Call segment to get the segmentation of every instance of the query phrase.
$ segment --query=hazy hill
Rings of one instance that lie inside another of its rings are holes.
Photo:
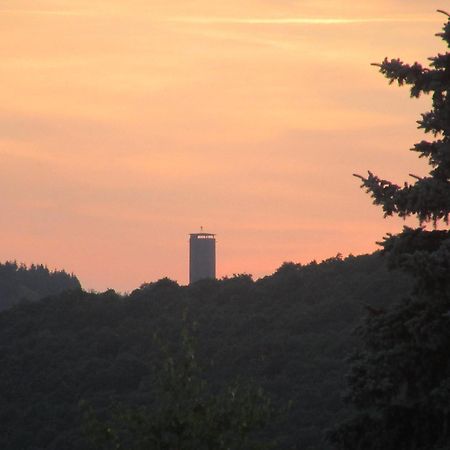
[[[51,271],[46,267],[42,265],[32,265],[28,267],[24,265],[19,265],[15,262],[7,262],[0,265],[0,311],[8,308],[24,300],[34,301],[50,295],[57,294],[70,289],[80,289],[80,284],[78,280],[74,275],[70,275],[63,271]]]
[[[272,275],[254,282],[248,274],[218,281],[212,280],[199,282],[189,287],[182,287],[167,279],[144,285],[124,298],[111,291],[100,294],[72,291],[37,302],[24,304],[0,314],[0,449],[88,449],[80,430],[80,400],[86,399],[101,412],[117,399],[131,405],[151,402],[155,392],[155,371],[161,358],[154,338],[155,332],[175,350],[178,346],[184,315],[189,323],[196,322],[199,357],[213,386],[237,378],[251,378],[265,389],[277,405],[292,407],[267,432],[268,437],[276,438],[281,449],[325,449],[322,439],[323,430],[335,422],[342,405],[341,395],[346,367],[343,359],[358,343],[351,332],[371,307],[375,314],[409,290],[409,280],[399,273],[388,272],[383,259],[377,254],[341,259],[337,256],[319,264],[300,265],[285,263]]]

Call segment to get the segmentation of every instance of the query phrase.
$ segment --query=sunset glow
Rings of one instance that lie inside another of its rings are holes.
[[[385,232],[401,230],[402,221],[383,218],[379,208],[372,206],[352,174],[371,170],[400,184],[412,173],[425,174],[428,166],[406,150],[423,137],[414,124],[429,107],[429,99],[410,100],[408,89],[390,86],[370,63],[379,62],[386,56],[425,63],[441,44],[434,34],[440,30],[444,18],[435,11],[442,3],[419,0],[409,2],[374,0],[359,3],[333,0],[303,1],[251,0],[247,2],[108,0],[11,0],[0,4],[0,190],[2,198],[0,261],[11,260],[42,263],[76,273],[85,288],[129,290],[167,275],[184,285],[188,278],[188,234],[201,229],[217,234],[217,276],[246,272],[258,277],[270,274],[285,261],[308,262],[342,254],[372,252]]]

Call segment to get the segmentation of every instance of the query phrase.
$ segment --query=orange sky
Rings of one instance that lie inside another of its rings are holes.
[[[396,219],[384,220],[351,173],[369,170],[401,184],[411,173],[424,174],[428,167],[407,149],[422,137],[414,123],[429,106],[429,99],[409,100],[407,89],[391,87],[370,63],[381,61],[385,56],[422,61],[445,48],[436,36],[445,18],[434,10],[445,5],[431,0],[372,0],[357,2],[331,0],[260,0],[216,2],[209,0],[21,0],[0,1],[0,188],[2,203],[0,218],[0,259],[43,263],[77,273],[85,288],[129,290],[164,276],[187,283],[188,234],[201,228],[217,234],[218,276],[246,272],[258,277],[272,273],[283,261],[308,262],[337,254],[372,252],[383,233],[401,229],[402,223]]]

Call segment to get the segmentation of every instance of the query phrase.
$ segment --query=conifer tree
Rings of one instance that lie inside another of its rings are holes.
[[[429,161],[430,171],[426,177],[411,176],[413,181],[400,186],[370,173],[366,177],[357,175],[362,181],[362,185],[384,212],[385,216],[417,217],[419,228],[405,228],[399,235],[389,235],[380,243],[392,266],[409,271],[416,282],[411,293],[400,303],[379,314],[372,314],[358,330],[364,345],[351,359],[351,368],[348,380],[349,387],[346,397],[352,413],[330,433],[330,439],[337,449],[429,450],[450,449],[450,232],[449,227],[450,199],[450,52],[431,57],[429,68],[416,63],[409,65],[398,59],[384,60],[379,66],[380,72],[392,83],[410,86],[411,97],[417,98],[422,94],[431,94],[433,109],[423,114],[417,124],[431,137],[416,144],[410,149]],[[442,32],[437,34],[450,48],[450,15],[439,10],[448,17]]]

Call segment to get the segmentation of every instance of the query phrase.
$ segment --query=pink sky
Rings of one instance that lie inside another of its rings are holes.
[[[217,233],[218,277],[243,272],[259,277],[273,272],[284,261],[306,262],[333,256],[371,252],[385,232],[399,230],[403,223],[395,219],[385,220],[351,175],[369,170],[401,184],[410,173],[425,174],[428,166],[407,149],[423,137],[414,123],[429,106],[429,99],[410,100],[406,88],[391,87],[370,63],[380,61],[386,56],[425,62],[427,57],[446,49],[435,35],[445,19],[434,10],[444,5],[431,1],[370,0],[366,2],[266,0],[214,2],[204,0],[152,1],[11,0],[0,3],[0,190],[3,199],[0,220],[0,259],[42,263],[76,273],[85,288],[128,290],[165,276],[186,284],[188,276],[188,233],[201,229]]]

